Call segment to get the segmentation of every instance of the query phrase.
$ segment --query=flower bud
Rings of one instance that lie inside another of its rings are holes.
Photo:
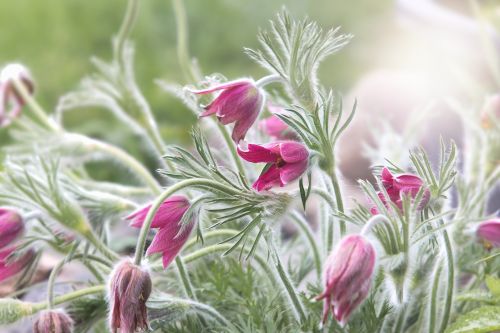
[[[46,310],[41,313],[38,319],[34,322],[33,327],[33,333],[71,333],[73,330],[73,320],[62,310]]]
[[[204,95],[218,91],[222,91],[210,104],[203,108],[206,110],[199,115],[203,117],[215,114],[221,123],[225,125],[235,123],[232,134],[232,139],[237,143],[245,138],[247,132],[256,120],[263,107],[264,101],[264,93],[255,85],[254,80],[244,79],[224,83],[204,90],[191,90],[192,93]]]
[[[372,277],[374,269],[376,254],[374,248],[368,240],[361,235],[350,235],[343,238],[326,260],[323,275],[325,286],[323,293],[317,297],[317,300],[324,300],[323,314],[322,323],[326,323],[329,311],[331,310],[334,316],[341,324],[345,324],[353,310],[362,303],[367,296],[371,286]]]
[[[11,247],[0,250],[0,281],[5,280],[19,273],[30,264],[35,257],[35,253],[33,249],[30,249],[16,258],[15,254],[16,248],[13,246]]]
[[[284,112],[284,110],[280,107],[273,104],[268,103],[267,107],[273,113],[270,117],[264,119],[259,122],[259,129],[265,133],[272,138],[279,140],[297,140],[298,138],[297,134],[282,120],[276,115]]]
[[[476,230],[476,236],[485,243],[484,244],[487,248],[496,247],[496,248],[500,247],[500,219],[493,219],[480,223]]]
[[[252,187],[258,191],[267,190],[275,186],[283,186],[299,178],[307,170],[309,158],[309,153],[305,146],[301,143],[290,141],[279,141],[263,145],[252,144],[248,144],[245,150],[238,146],[238,154],[247,161],[254,163],[259,163],[264,162],[269,164],[267,170],[262,173]]]
[[[21,114],[21,110],[25,103],[25,101],[15,87],[13,80],[19,80],[30,94],[33,94],[34,90],[34,82],[28,69],[20,64],[10,64],[5,66],[0,73],[0,127],[4,127],[10,124],[12,120]]]
[[[15,211],[10,209],[0,208],[0,249],[1,249],[10,244],[22,234],[24,230],[24,225],[23,220],[20,214]]]
[[[112,332],[131,333],[148,328],[146,302],[150,295],[152,288],[152,282],[149,273],[144,269],[133,264],[131,260],[127,258],[119,263],[112,272],[109,287],[110,317],[110,327]]]

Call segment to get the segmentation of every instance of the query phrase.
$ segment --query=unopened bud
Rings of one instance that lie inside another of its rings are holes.
[[[23,107],[26,102],[15,86],[14,81],[17,81],[24,85],[28,93],[33,94],[34,92],[34,82],[28,69],[24,65],[14,63],[6,66],[0,71],[0,127],[4,127],[10,124],[12,120],[19,116]]]

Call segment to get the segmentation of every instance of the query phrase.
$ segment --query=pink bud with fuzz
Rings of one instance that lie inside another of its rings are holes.
[[[46,310],[41,313],[38,319],[34,322],[33,327],[33,333],[69,333],[73,332],[73,320],[62,310]]]
[[[322,323],[326,323],[330,310],[340,324],[345,324],[351,314],[364,300],[367,296],[371,286],[376,257],[375,251],[371,243],[362,235],[350,235],[343,238],[327,259],[325,263],[323,276],[325,287],[324,292],[315,299],[320,300],[324,300]]]
[[[34,94],[34,82],[28,69],[20,64],[10,64],[5,66],[0,73],[0,127],[8,126],[12,121],[14,119],[20,115],[22,108],[26,102],[17,90],[12,80],[18,80],[24,85],[29,94]]]
[[[152,290],[152,281],[150,277],[149,272],[141,267],[134,265],[131,260],[128,258],[119,263],[115,268],[111,274],[111,279],[109,285],[109,291],[110,315],[109,322],[112,333],[133,333],[142,330],[148,329],[147,310],[146,303]]]

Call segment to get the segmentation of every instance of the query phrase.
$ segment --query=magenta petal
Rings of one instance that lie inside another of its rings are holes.
[[[237,87],[238,86],[252,84],[251,80],[244,79],[242,80],[238,80],[226,82],[218,85],[213,86],[209,88],[198,90],[188,89],[191,93],[198,94],[206,94],[225,89]]]
[[[490,243],[495,247],[500,247],[500,219],[495,219],[483,222],[478,226],[476,231],[476,235],[480,238]]]
[[[278,154],[274,153],[268,148],[264,146],[253,144],[248,144],[247,149],[243,151],[238,145],[238,153],[240,157],[249,162],[256,163],[273,163],[279,158]]]
[[[245,138],[246,134],[251,127],[257,119],[262,107],[262,102],[261,104],[256,106],[253,110],[246,115],[242,116],[239,120],[237,120],[234,126],[233,131],[231,136],[234,142],[238,143]]]
[[[178,254],[187,240],[194,226],[194,222],[192,222],[185,226],[183,230],[181,230],[181,225],[177,223],[173,223],[159,230],[148,249],[146,254],[162,253],[164,267],[165,269]]]
[[[182,218],[182,217],[189,207],[189,202],[187,198],[183,196],[174,195],[166,199],[159,208],[154,217],[150,228],[160,228],[171,222],[178,223]],[[144,222],[150,209],[151,205],[149,204],[125,218],[132,221],[131,227],[141,228]]]
[[[381,176],[383,184],[388,183],[392,184],[393,179],[393,175],[392,174],[387,167],[384,167],[382,171],[382,172]]]
[[[280,170],[273,164],[268,170],[259,176],[259,177],[253,185],[253,188],[260,192],[260,191],[265,190],[267,190],[274,186],[283,186],[283,183],[281,181],[280,174]]]
[[[289,163],[285,164],[281,169],[280,167],[280,177],[281,181],[283,184],[287,184],[299,178],[307,169],[308,164],[308,160],[306,159],[295,163]]]
[[[307,160],[309,156],[309,152],[304,146],[303,144],[297,142],[291,141],[285,141],[280,144],[280,154],[282,158],[285,162],[290,163],[301,162]]]
[[[9,257],[15,252],[16,248],[15,247],[11,247],[0,251],[0,281],[5,280],[15,275],[23,270],[26,266],[33,258],[35,254],[33,250],[28,251],[18,258],[13,258],[11,261]]]

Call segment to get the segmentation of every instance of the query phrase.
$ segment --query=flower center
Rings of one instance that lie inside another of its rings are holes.
[[[276,163],[275,163],[278,168],[282,167],[287,163],[281,158],[283,157],[278,157],[276,161]]]

